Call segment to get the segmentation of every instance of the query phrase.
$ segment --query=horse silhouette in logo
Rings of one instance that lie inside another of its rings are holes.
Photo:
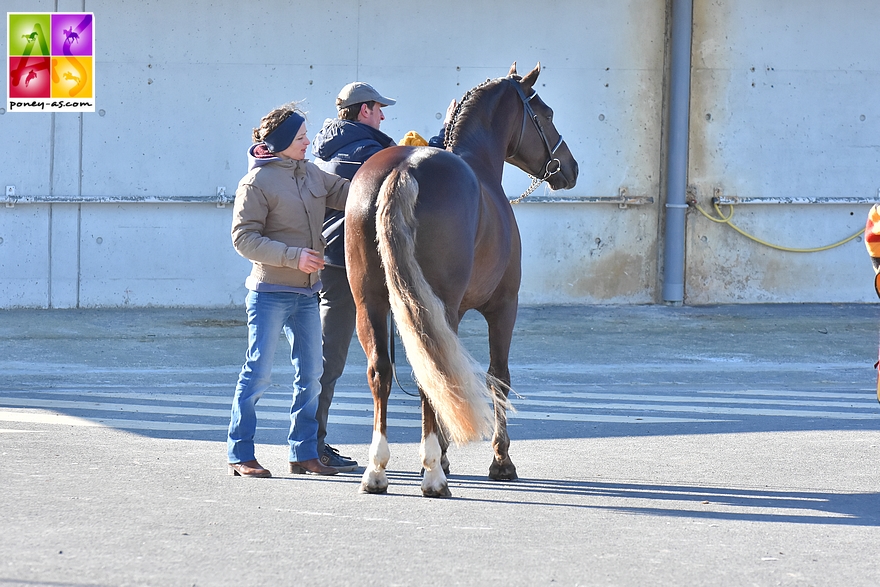
[[[31,69],[27,75],[25,81],[25,87],[28,87],[30,81],[34,80],[38,77],[36,72],[32,69]]]
[[[22,38],[28,39],[28,43],[32,43],[36,41],[38,34],[36,30],[28,35],[22,35]]]
[[[79,42],[79,35],[74,31],[72,26],[68,29],[63,29],[63,33],[65,36],[65,42],[69,45],[73,43],[74,41]]]
[[[78,84],[80,83],[80,77],[73,75],[71,71],[70,73],[69,71],[63,74],[63,78],[66,80],[71,80]]]

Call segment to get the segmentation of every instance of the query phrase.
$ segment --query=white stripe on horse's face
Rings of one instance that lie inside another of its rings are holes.
[[[420,454],[424,470],[424,474],[422,484],[422,494],[428,496],[448,496],[449,494],[447,479],[443,471],[441,464],[442,451],[436,433],[433,432],[423,439],[420,449]]]

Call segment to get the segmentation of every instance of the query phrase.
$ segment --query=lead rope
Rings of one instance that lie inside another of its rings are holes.
[[[396,327],[393,319],[393,315],[389,315],[389,355],[393,377],[401,391],[412,397],[422,397],[417,393],[411,393],[404,388],[399,380],[396,367],[395,339],[394,334]],[[513,388],[508,386],[508,392],[514,395],[517,399],[524,400],[528,398],[516,392]]]
[[[389,355],[393,377],[401,391],[410,396],[415,397],[420,397],[420,395],[409,392],[403,387],[399,380],[396,367],[395,337],[394,333],[396,329],[395,323],[392,314],[389,314]]]
[[[529,175],[532,179],[531,185],[529,187],[525,192],[515,199],[510,201],[513,204],[517,204],[530,195],[543,183],[553,175],[559,171],[561,167],[561,164],[558,159],[553,159],[547,163],[544,176],[541,178]],[[556,167],[554,171],[549,171],[550,166],[554,161],[557,163]]]

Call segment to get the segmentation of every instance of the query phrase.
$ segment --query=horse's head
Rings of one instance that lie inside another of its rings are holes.
[[[514,128],[507,151],[506,161],[515,165],[527,173],[539,179],[545,179],[552,189],[569,189],[575,186],[578,174],[578,165],[554,123],[552,109],[542,101],[534,89],[540,70],[540,63],[531,71],[521,78],[516,71],[515,61],[507,77],[516,91],[522,104],[523,116],[521,128]]]

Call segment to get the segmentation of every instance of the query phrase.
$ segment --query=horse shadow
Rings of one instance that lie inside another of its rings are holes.
[[[523,478],[513,481],[494,481],[482,476],[451,474],[448,481],[454,497],[448,499],[468,502],[600,510],[636,515],[657,516],[709,520],[880,527],[880,493],[850,493],[814,490],[797,491],[761,488],[720,487],[704,485],[662,484]],[[419,494],[402,494],[401,489],[408,486],[418,487],[421,481],[419,472],[387,471],[391,484],[390,493],[423,499]]]

